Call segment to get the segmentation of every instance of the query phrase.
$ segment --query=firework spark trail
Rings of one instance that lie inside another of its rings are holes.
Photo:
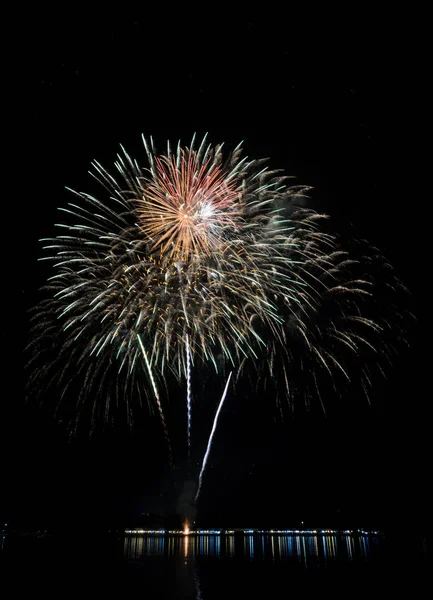
[[[159,395],[148,358],[147,353],[143,345],[140,335],[137,335],[138,340],[145,360],[145,362],[152,385],[154,392],[155,400],[156,400],[159,413],[164,432],[164,435],[168,445],[169,457],[170,464],[173,465],[173,458],[170,440],[166,423],[162,406]]]
[[[187,333],[186,338],[186,355],[187,377],[187,437],[188,453],[188,457],[190,456],[191,448],[191,362],[189,342],[189,337]]]
[[[218,407],[213,424],[206,451],[203,461],[201,470],[199,475],[197,491],[195,497],[194,502],[197,502],[201,489],[203,476],[206,466],[212,443],[213,439],[216,429],[219,415],[227,394],[228,388],[232,374],[231,371],[226,383],[225,388]]]

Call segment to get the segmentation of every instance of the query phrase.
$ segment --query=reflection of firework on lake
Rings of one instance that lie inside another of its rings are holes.
[[[376,279],[391,298],[397,284],[385,263],[370,252],[351,257],[339,249],[336,237],[325,230],[325,217],[300,207],[305,189],[287,185],[288,178],[267,170],[264,161],[242,158],[240,147],[224,154],[221,146],[211,147],[204,138],[200,144],[156,154],[152,142],[144,141],[148,163],[143,168],[123,150],[115,164],[117,179],[95,161],[92,174],[105,190],[102,199],[74,191],[75,197],[64,209],[66,223],[58,224],[58,236],[43,240],[55,269],[45,288],[46,297],[35,310],[30,364],[32,371],[29,388],[56,384],[61,389],[58,410],[67,408],[67,398],[76,393],[73,430],[80,419],[90,419],[92,429],[99,420],[112,419],[121,410],[131,421],[134,404],[156,407],[164,424],[166,382],[186,380],[188,419],[191,423],[191,372],[211,365],[219,373],[236,367],[240,377],[252,365],[260,381],[265,371],[284,385],[284,393],[292,403],[296,400],[300,369],[309,375],[301,381],[305,398],[319,388],[325,375],[332,382],[340,375],[349,382],[353,357],[361,356],[361,385],[368,385],[368,369],[390,356],[390,332],[397,339],[398,311],[386,306],[384,320],[368,307],[376,304]]]

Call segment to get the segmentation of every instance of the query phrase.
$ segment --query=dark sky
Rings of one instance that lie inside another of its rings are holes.
[[[112,164],[121,142],[133,156],[141,154],[141,132],[158,140],[189,141],[193,133],[209,133],[209,141],[235,144],[242,140],[250,157],[270,156],[272,165],[298,177],[300,183],[313,185],[312,201],[317,208],[330,213],[337,227],[371,239],[392,261],[410,290],[420,325],[409,334],[413,350],[400,356],[386,383],[380,383],[372,395],[372,406],[348,402],[324,416],[318,410],[280,422],[271,399],[244,397],[240,392],[227,400],[211,457],[199,508],[203,522],[245,525],[356,522],[383,526],[400,520],[421,522],[426,519],[427,415],[421,333],[424,329],[420,307],[422,262],[410,185],[404,179],[407,115],[414,103],[397,73],[400,57],[398,43],[371,14],[343,19],[345,26],[309,26],[308,20],[256,13],[195,23],[185,17],[157,18],[147,14],[57,14],[36,11],[33,15],[11,18],[9,33],[11,41],[4,112],[6,167],[4,171],[3,226],[6,238],[2,284],[3,363],[0,441],[2,467],[0,517],[22,522],[123,522],[128,514],[173,512],[186,475],[182,463],[174,474],[168,469],[163,438],[157,419],[151,417],[130,433],[119,427],[91,439],[70,441],[46,410],[23,405],[23,351],[28,335],[28,309],[36,302],[38,288],[49,274],[36,259],[42,254],[38,239],[50,234],[57,219],[56,208],[69,200],[63,186],[85,191],[90,181],[87,172],[91,160]],[[217,397],[215,387],[195,409],[193,433],[197,459],[203,454]],[[178,440],[183,430],[173,421]]]

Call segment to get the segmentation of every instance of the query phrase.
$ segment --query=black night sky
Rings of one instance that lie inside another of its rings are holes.
[[[52,14],[45,10],[11,18],[9,71],[4,92],[3,199],[2,342],[2,399],[0,405],[0,518],[25,528],[88,524],[103,528],[133,524],[145,514],[173,515],[186,475],[183,410],[174,411],[170,425],[179,464],[175,474],[169,470],[162,431],[157,416],[147,416],[130,432],[121,424],[91,437],[69,441],[64,425],[56,423],[49,408],[24,405],[24,350],[28,337],[28,310],[39,299],[37,290],[51,273],[37,260],[42,254],[39,238],[50,235],[59,218],[56,209],[70,200],[65,185],[85,192],[92,181],[86,173],[93,158],[110,167],[121,144],[133,155],[142,156],[141,134],[151,135],[162,145],[165,139],[188,142],[194,132],[233,146],[243,139],[249,157],[270,157],[270,164],[296,176],[301,184],[312,185],[311,205],[330,214],[336,227],[349,236],[367,237],[387,255],[412,293],[411,306],[419,322],[408,333],[412,351],[402,351],[386,381],[378,381],[369,404],[348,396],[343,404],[327,397],[328,412],[297,410],[282,423],[272,396],[232,393],[226,400],[200,498],[198,518],[205,525],[228,526],[357,525],[388,528],[397,523],[425,524],[427,516],[427,402],[423,335],[427,336],[420,301],[425,283],[421,276],[423,251],[417,240],[420,214],[404,171],[410,170],[406,126],[415,102],[397,75],[399,54],[397,43],[370,15],[346,20],[344,26],[310,28],[307,21],[250,11],[247,15],[211,18],[205,27],[179,15],[171,23],[142,14],[108,12],[94,17],[82,12]],[[222,384],[212,380],[203,397],[195,397],[192,434],[197,460],[202,458]],[[180,388],[170,401],[183,407],[185,390]]]

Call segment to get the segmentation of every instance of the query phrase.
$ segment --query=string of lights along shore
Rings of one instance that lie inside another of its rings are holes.
[[[56,414],[68,417],[72,435],[81,425],[92,430],[100,423],[124,417],[130,424],[136,412],[157,411],[167,443],[167,456],[173,460],[167,419],[169,384],[175,383],[185,401],[186,423],[185,442],[190,452],[194,419],[193,402],[206,402],[206,398],[192,398],[192,381],[209,368],[221,378],[221,393],[213,424],[199,424],[212,432],[199,477],[197,500],[220,409],[240,381],[253,381],[270,389],[282,410],[314,401],[325,406],[326,389],[342,396],[355,385],[368,397],[374,372],[385,372],[404,339],[408,316],[400,299],[406,292],[387,260],[367,242],[353,240],[346,246],[332,229],[331,220],[309,207],[309,188],[293,184],[293,177],[272,169],[270,160],[246,157],[241,144],[231,149],[194,137],[189,144],[166,145],[159,150],[153,140],[144,138],[142,156],[134,159],[122,146],[111,169],[93,161],[90,174],[96,181],[97,194],[68,190],[71,200],[59,209],[63,217],[56,225],[56,235],[42,239],[45,253],[40,260],[52,263],[52,273],[42,291],[43,297],[32,314],[32,338],[28,347],[29,393],[55,388]]]

